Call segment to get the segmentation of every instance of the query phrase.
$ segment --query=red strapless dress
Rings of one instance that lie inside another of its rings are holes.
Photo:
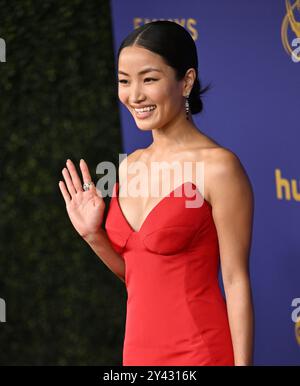
[[[125,333],[123,351],[123,366],[175,365],[180,366],[221,365],[234,365],[233,349],[225,301],[218,283],[219,259],[219,247],[217,233],[212,215],[212,207],[202,196],[194,182],[185,182],[159,201],[146,218],[138,231],[133,230],[124,215],[119,205],[118,198],[119,183],[115,182],[105,224],[105,229],[114,249],[124,258],[126,269],[125,278],[127,293],[127,307]]]

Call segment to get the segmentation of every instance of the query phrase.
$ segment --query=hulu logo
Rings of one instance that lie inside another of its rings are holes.
[[[298,188],[299,182],[295,179],[288,180],[288,179],[282,177],[280,169],[275,169],[275,176],[276,190],[277,198],[280,199],[291,200],[292,197],[295,201],[300,201],[300,188]]]
[[[0,62],[6,62],[6,44],[4,39],[0,38]]]
[[[0,322],[6,322],[6,304],[4,300],[5,299],[0,298]]]

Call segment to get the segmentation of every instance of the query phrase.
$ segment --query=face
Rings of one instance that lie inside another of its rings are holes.
[[[123,48],[119,56],[118,71],[118,95],[121,102],[126,106],[133,116],[138,127],[144,130],[159,128],[164,126],[178,115],[185,114],[184,104],[185,102],[183,85],[183,81],[177,81],[175,78],[175,72],[173,68],[165,64],[161,56],[141,47],[136,46]],[[134,110],[144,107],[149,107],[154,110],[141,112]],[[146,72],[150,67],[152,70]]]

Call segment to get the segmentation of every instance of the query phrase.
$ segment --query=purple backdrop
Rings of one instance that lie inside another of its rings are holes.
[[[256,325],[255,348],[255,365],[300,365],[300,348],[297,343],[295,332],[295,318],[300,317],[300,236],[299,203],[300,199],[299,170],[300,66],[300,15],[300,0],[298,10],[296,0],[220,0],[150,1],[134,1],[112,0],[112,12],[115,55],[122,40],[136,27],[153,20],[164,19],[178,22],[190,32],[196,42],[199,59],[199,76],[204,84],[211,82],[214,87],[204,98],[204,113],[193,117],[199,129],[236,153],[245,167],[252,182],[255,196],[254,230],[250,261]],[[151,132],[142,132],[136,127],[133,117],[120,102],[123,144],[123,151],[128,154],[137,148],[144,147],[151,143]],[[287,8],[289,2],[295,21],[288,17]],[[294,61],[290,51],[294,50]]]

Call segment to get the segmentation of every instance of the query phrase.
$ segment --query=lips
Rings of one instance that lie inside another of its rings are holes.
[[[146,108],[152,108],[149,110],[154,110],[156,107],[156,105],[146,105],[148,106],[136,107],[137,108],[133,107],[133,109],[137,112],[144,112],[142,111],[138,111]]]
[[[139,112],[138,113],[135,109],[134,112],[135,110],[135,116],[139,119],[145,119],[149,117],[153,114],[156,109],[156,106],[155,108],[149,111]]]

